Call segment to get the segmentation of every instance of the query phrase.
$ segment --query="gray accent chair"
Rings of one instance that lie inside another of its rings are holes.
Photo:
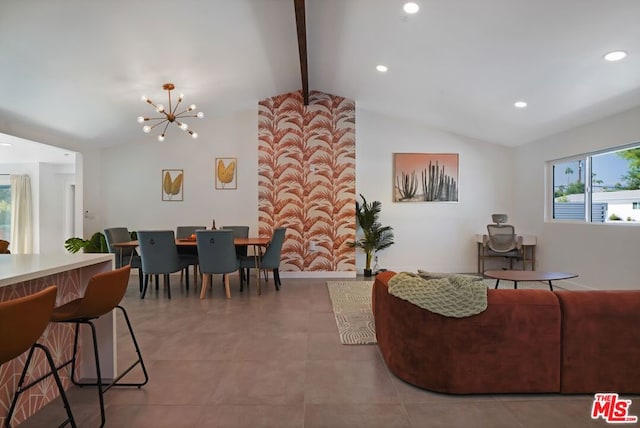
[[[200,270],[203,275],[203,280],[200,298],[204,299],[208,287],[211,283],[211,274],[222,274],[225,288],[226,297],[231,299],[229,279],[229,274],[238,270],[240,266],[234,243],[234,235],[232,230],[202,230],[196,231],[197,246],[200,263]]]
[[[126,265],[130,265],[130,267],[138,269],[139,283],[140,292],[142,292],[143,284],[143,276],[141,259],[135,248],[117,248],[113,246],[114,243],[127,242],[132,240],[129,230],[125,227],[115,227],[104,229],[106,241],[109,252],[115,254],[116,262],[116,269]]]
[[[175,241],[175,233],[171,230],[161,230],[157,231],[138,231],[137,233],[144,277],[143,289],[141,293],[141,298],[144,299],[148,287],[149,275],[156,275],[156,289],[158,286],[160,274],[164,275],[164,282],[169,300],[171,297],[170,278],[169,274],[181,271],[186,268],[191,264],[192,258],[179,255]],[[186,279],[186,289],[188,292],[189,282],[189,276],[187,268]]]
[[[275,229],[274,229],[272,237],[268,246],[263,255],[247,256],[240,257],[240,267],[247,269],[255,268],[256,264],[255,257],[259,257],[259,268],[265,270],[269,269],[273,270],[275,288],[279,291],[281,284],[279,273],[279,269],[281,254],[286,232],[286,227],[280,227]],[[248,287],[250,275],[246,274],[247,285]]]

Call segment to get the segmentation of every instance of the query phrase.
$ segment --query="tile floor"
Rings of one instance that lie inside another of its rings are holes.
[[[232,300],[225,300],[220,276],[214,277],[214,287],[205,300],[200,300],[197,290],[184,291],[177,277],[172,278],[172,300],[152,289],[144,301],[138,298],[137,274],[133,274],[124,303],[136,331],[151,379],[143,389],[115,388],[105,394],[108,427],[252,427],[306,427],[368,427],[509,427],[586,427],[607,426],[606,421],[590,419],[592,396],[532,395],[496,395],[452,396],[420,390],[399,380],[387,370],[375,345],[342,345],[339,340],[324,279],[283,279],[282,291],[276,292],[271,281],[259,297],[254,289],[239,293],[237,275],[232,276]],[[79,427],[95,427],[99,425],[98,401],[95,389],[74,387],[68,393]],[[62,419],[63,411],[58,399],[24,423],[20,427],[49,427]],[[121,364],[133,361],[133,351],[123,322],[119,321],[119,358]],[[632,412],[640,416],[640,396],[633,396]]]

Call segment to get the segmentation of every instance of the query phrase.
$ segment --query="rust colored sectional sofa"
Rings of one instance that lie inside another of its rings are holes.
[[[378,345],[387,366],[396,376],[413,385],[433,391],[458,394],[493,393],[592,393],[599,392],[640,393],[640,290],[620,291],[551,291],[544,289],[488,289],[488,308],[482,313],[466,318],[450,318],[427,311],[387,293],[387,283],[395,272],[384,272],[377,275],[373,289],[373,307]]]

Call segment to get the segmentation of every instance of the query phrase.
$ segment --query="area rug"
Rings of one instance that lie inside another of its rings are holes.
[[[337,325],[340,338],[342,344],[376,344],[375,328],[373,315],[371,305],[371,297],[373,281],[328,281],[327,285]]]

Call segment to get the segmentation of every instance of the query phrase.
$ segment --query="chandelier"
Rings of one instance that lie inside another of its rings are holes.
[[[177,112],[179,106],[183,99],[184,95],[180,95],[176,104],[172,106],[171,92],[176,87],[171,83],[166,83],[161,87],[168,92],[168,110],[161,104],[156,104],[144,96],[141,97],[143,101],[153,106],[161,116],[157,117],[138,117],[138,123],[142,123],[152,121],[153,125],[147,125],[143,126],[143,132],[150,133],[153,128],[164,125],[162,132],[158,137],[158,141],[164,141],[167,129],[172,122],[182,130],[190,134],[192,138],[196,139],[199,135],[190,129],[188,125],[181,120],[191,117],[201,118],[205,115],[202,112],[192,113],[196,108],[196,104],[192,104],[183,111]]]

